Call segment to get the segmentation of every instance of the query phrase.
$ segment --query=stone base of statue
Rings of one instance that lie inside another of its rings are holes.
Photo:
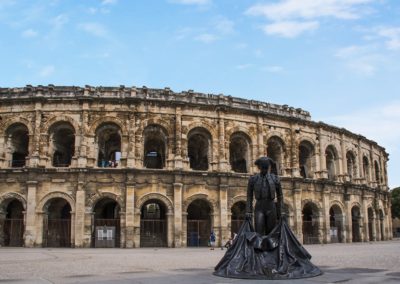
[[[278,224],[268,236],[261,236],[255,232],[250,221],[246,219],[232,245],[215,268],[213,275],[230,278],[253,279],[267,279],[271,280],[286,279],[293,279],[314,277],[322,274],[321,270],[310,262],[311,256],[305,249],[297,239],[287,224],[285,217],[282,217]]]

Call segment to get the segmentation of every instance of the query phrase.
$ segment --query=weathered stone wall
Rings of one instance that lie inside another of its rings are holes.
[[[335,220],[343,226],[340,233],[342,242],[353,242],[353,229],[359,230],[360,241],[390,239],[392,235],[390,207],[388,196],[386,165],[389,156],[382,147],[364,137],[336,127],[311,121],[309,113],[300,109],[217,95],[204,95],[191,92],[174,93],[168,89],[158,90],[143,88],[117,88],[35,87],[27,86],[26,88],[0,89],[0,221],[6,218],[7,203],[15,198],[24,204],[25,246],[43,246],[43,227],[48,201],[61,197],[71,205],[71,244],[77,247],[88,247],[92,246],[93,210],[98,201],[106,197],[116,201],[120,209],[121,247],[140,247],[141,208],[148,200],[157,200],[166,208],[167,244],[171,247],[187,246],[187,209],[191,202],[198,199],[206,200],[211,209],[211,222],[220,244],[231,236],[231,208],[237,202],[245,200],[248,176],[256,171],[254,164],[256,158],[263,155],[276,155],[291,226],[299,238],[303,239],[304,206],[313,205],[312,223],[317,225],[315,236],[320,242],[331,243],[331,208],[335,208]],[[120,135],[121,160],[117,168],[98,168],[99,138],[98,129],[105,124],[114,125]],[[145,141],[144,132],[146,127],[155,125],[165,133],[165,161],[162,169],[146,169],[144,165]],[[54,139],[51,128],[60,124],[69,125],[74,131],[74,154],[68,167],[53,167]],[[208,170],[198,171],[191,169],[188,151],[188,142],[192,129],[200,129],[209,135]],[[25,167],[12,167],[11,129],[16,125],[25,125],[29,136],[28,154]],[[230,138],[239,133],[247,142],[247,174],[232,171],[230,152]],[[299,146],[305,143],[312,149],[307,159],[307,176],[302,177]],[[348,152],[353,153],[355,161],[349,174]],[[331,149],[333,160],[329,161],[327,149]],[[278,145],[277,152],[270,145],[271,141]],[[352,217],[354,206],[360,214]],[[372,209],[372,216],[368,214],[368,208]],[[363,165],[363,159],[368,161],[368,165]]]

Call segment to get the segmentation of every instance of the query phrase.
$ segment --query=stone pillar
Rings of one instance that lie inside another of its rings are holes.
[[[134,215],[135,206],[134,208],[135,200],[135,189],[134,184],[126,184],[126,201],[125,208],[126,212],[125,215],[126,221],[125,219],[126,233],[126,248],[131,248],[135,247],[134,238],[134,221],[135,213]]]
[[[303,240],[302,227],[303,224],[302,219],[302,207],[301,192],[302,194],[301,188],[294,188],[293,191],[293,196],[294,202],[293,206],[294,212],[294,217],[295,221],[293,227],[297,236],[297,238],[301,241]]]
[[[4,228],[3,228],[6,216],[6,212],[0,207],[0,247],[4,246],[5,245],[4,242],[5,241],[4,238],[5,237],[4,234]]]
[[[373,214],[372,223],[372,235],[373,241],[377,241],[376,225],[376,219],[375,214]]]
[[[353,175],[353,173],[349,173],[347,167],[347,159],[345,146],[344,135],[342,132],[340,141],[341,151],[341,172],[339,173],[340,179],[338,179],[342,182],[349,181],[351,175]]]
[[[174,231],[174,246],[177,247],[181,247],[183,244],[183,231],[182,233],[183,227],[182,202],[182,198],[183,184],[181,183],[174,183]]]
[[[176,106],[175,125],[175,169],[183,169],[182,150],[182,121],[181,108],[180,106]]]
[[[229,241],[228,221],[228,211],[228,185],[224,184],[220,184],[219,187],[219,193],[220,213],[221,228],[220,237],[220,243],[221,245],[227,241],[228,239]]]
[[[330,229],[330,213],[329,215],[330,206],[329,208],[330,202],[329,204],[330,198],[330,193],[325,191],[323,191],[322,196],[322,208],[323,210],[321,219],[323,223],[321,227],[323,227],[322,232],[322,239],[323,243],[329,243],[331,242]]]
[[[70,214],[71,218],[70,221],[71,219],[70,234],[71,238],[70,239],[70,247],[73,248],[75,247],[75,220],[76,216],[74,211],[71,211]]]
[[[266,154],[266,148],[264,144],[263,133],[264,135],[263,126],[263,119],[261,116],[257,116],[257,137],[258,153],[258,157],[265,156]]]
[[[43,247],[47,246],[47,234],[46,236],[44,235],[48,233],[47,232],[47,227],[44,226],[44,222],[46,219],[46,224],[48,219],[48,214],[45,212],[41,211],[37,211],[36,214],[36,227],[35,231],[36,239],[34,246],[37,247]],[[44,237],[46,238],[46,242],[44,242]]]
[[[25,235],[24,233],[25,239],[25,247],[33,247],[36,245],[36,241],[37,237],[36,232],[37,227],[36,224],[36,205],[37,185],[37,181],[27,181],[27,197],[26,220]],[[43,208],[39,208],[40,212]]]
[[[361,212],[362,210],[362,214],[364,217],[362,221],[361,219],[364,228],[363,232],[363,237],[362,241],[367,242],[368,242],[369,238],[368,214],[368,199],[365,197],[363,197],[362,202],[362,207]]]
[[[294,177],[301,177],[300,173],[299,156],[299,147],[298,143],[297,134],[300,130],[299,129],[295,129],[295,125],[291,125],[291,130],[290,149],[290,158],[291,176]]]
[[[218,113],[219,118],[218,121],[218,128],[219,142],[218,140],[219,146],[218,152],[219,166],[219,171],[227,171],[228,169],[228,165],[226,157],[225,137],[225,122],[223,114],[221,110]]]
[[[129,120],[127,124],[128,126],[128,144],[129,144],[127,148],[128,153],[127,154],[127,167],[130,168],[134,168],[135,166],[135,117],[134,115],[130,115],[129,118]]]
[[[6,144],[6,133],[4,136],[0,136],[0,168],[5,168],[9,166],[9,161],[8,163],[7,156],[8,148]],[[31,139],[31,134],[30,137],[29,135],[30,139]]]
[[[126,246],[126,216],[125,212],[120,212],[120,248],[125,248]]]
[[[182,212],[182,235],[181,233],[182,239],[182,247],[187,247],[187,219],[188,213],[186,212]]]
[[[322,140],[323,140],[321,132],[323,130],[319,129],[318,136],[319,146],[318,144],[319,152],[319,168],[317,172],[318,173],[317,177],[320,178],[327,179],[328,177],[328,175],[326,167],[326,159],[324,145]]]
[[[84,234],[85,222],[84,223],[85,217],[85,196],[84,185],[83,181],[78,181],[78,186],[76,194],[75,215],[75,247],[79,248],[83,247]]]
[[[140,247],[140,224],[141,212],[140,208],[136,208],[135,206],[134,211],[134,234],[133,238],[134,246],[136,247]]]
[[[347,238],[346,242],[348,243],[352,243],[352,223],[351,206],[351,202],[349,201],[345,201],[345,209],[343,210],[347,211],[345,213],[346,217],[345,224],[345,229],[347,234]]]
[[[32,143],[32,152],[30,152],[29,167],[36,167],[39,165],[40,161],[40,139],[41,119],[41,115],[42,103],[40,102],[36,102],[35,105],[35,114],[33,132],[33,139],[28,143]]]
[[[171,248],[174,246],[174,214],[173,210],[168,210],[167,214],[166,212],[167,220],[167,245],[170,249]]]

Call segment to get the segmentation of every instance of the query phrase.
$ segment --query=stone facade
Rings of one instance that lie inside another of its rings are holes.
[[[169,88],[159,89],[116,87],[61,87],[51,85],[44,87],[0,88],[0,245],[51,246],[93,247],[95,243],[97,226],[115,226],[117,239],[115,246],[130,248],[144,246],[184,247],[190,245],[204,245],[204,236],[214,229],[219,244],[225,242],[242,221],[248,176],[256,171],[254,161],[259,156],[268,155],[278,162],[276,170],[281,177],[289,223],[300,240],[306,243],[319,243],[388,240],[392,238],[392,230],[386,168],[388,155],[382,147],[367,138],[321,122],[312,121],[309,113],[300,109],[219,95],[201,94],[191,91],[174,94]],[[16,221],[21,227],[15,231]]]

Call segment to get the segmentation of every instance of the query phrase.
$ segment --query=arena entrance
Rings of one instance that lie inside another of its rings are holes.
[[[329,212],[330,216],[330,242],[333,243],[342,243],[342,232],[343,228],[342,215],[342,211],[341,209],[338,205],[334,205],[330,208]]]
[[[233,237],[235,232],[237,234],[243,223],[245,219],[246,209],[246,203],[243,201],[239,201],[234,204],[231,209],[231,236]]]
[[[0,214],[0,228],[3,228],[0,232],[0,246],[19,247],[23,246],[24,222],[23,210],[24,212],[23,204],[19,200],[15,199],[10,199],[8,204],[4,204],[5,210],[3,217]]]
[[[197,199],[190,204],[187,210],[187,246],[192,247],[204,247],[208,246],[208,242],[211,231],[211,210],[210,206],[207,201],[201,199]]]
[[[71,247],[71,206],[65,199],[61,198],[53,198],[48,201],[44,207],[44,211],[45,213],[43,221],[44,222],[43,247]]]
[[[120,207],[118,203],[114,200],[110,198],[103,198],[96,203],[93,211],[94,215],[92,234],[92,246],[98,248],[109,248],[120,247]]]
[[[153,199],[148,201],[142,206],[141,210],[140,233],[140,247],[167,247],[167,231],[166,210],[165,206],[161,202],[157,200]]]
[[[359,207],[357,206],[353,206],[351,210],[352,226],[352,242],[361,242],[360,223],[361,216]]]
[[[303,244],[318,244],[320,243],[319,239],[319,235],[318,230],[319,232],[318,215],[318,210],[317,206],[313,203],[309,202],[304,205],[302,212],[303,216],[302,232],[303,234]]]

